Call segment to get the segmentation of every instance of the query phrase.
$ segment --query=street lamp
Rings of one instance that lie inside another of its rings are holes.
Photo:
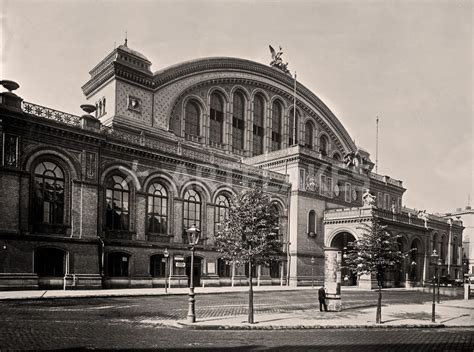
[[[168,265],[168,261],[169,253],[166,247],[163,254],[164,255],[165,261],[165,271],[164,275],[165,277],[165,293],[167,293],[168,281],[167,282]]]
[[[189,291],[189,302],[187,318],[187,323],[193,323],[196,321],[195,314],[195,298],[193,277],[194,267],[194,257],[195,245],[197,245],[199,241],[201,231],[197,228],[195,224],[194,224],[189,228],[185,230],[188,236],[188,242],[190,246],[191,254],[190,280]]]
[[[312,288],[314,288],[314,268],[315,258],[313,257],[311,257],[311,272],[312,284]]]
[[[292,242],[288,241],[286,243],[287,249],[286,247],[287,253],[287,278],[286,276],[287,282],[287,286],[291,285],[290,284],[290,270],[291,262],[290,247],[291,243]]]
[[[442,259],[440,258],[438,258],[436,264],[434,265],[436,265],[435,269],[437,273],[437,303],[440,303],[440,278],[439,269],[438,269],[442,264]]]
[[[432,281],[433,290],[432,305],[432,321],[434,324],[435,320],[435,308],[436,302],[435,298],[436,294],[436,283],[437,271],[437,267],[439,255],[438,255],[436,250],[434,249],[431,255],[432,263],[434,266],[434,275]]]

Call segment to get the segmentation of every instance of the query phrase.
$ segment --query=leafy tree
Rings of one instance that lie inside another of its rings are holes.
[[[278,215],[276,207],[272,203],[269,196],[263,192],[262,188],[255,185],[250,188],[240,193],[231,198],[229,208],[227,214],[222,223],[216,237],[216,248],[227,262],[234,262],[237,266],[242,265],[248,265],[249,271],[249,307],[248,322],[254,324],[253,302],[252,266],[260,265],[268,265],[272,260],[276,260],[281,252],[281,242],[276,232],[276,228],[278,224]]]
[[[370,225],[363,222],[359,228],[362,232],[361,238],[348,244],[348,250],[344,258],[348,269],[360,276],[361,274],[375,275],[378,286],[378,298],[376,314],[376,324],[381,323],[381,318],[382,286],[385,272],[392,269],[398,264],[402,262],[405,256],[399,249],[397,239],[401,236],[396,236],[391,234],[386,230],[387,226],[381,224],[377,217],[373,217]]]

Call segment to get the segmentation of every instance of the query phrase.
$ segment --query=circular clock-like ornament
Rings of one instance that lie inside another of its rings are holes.
[[[356,190],[352,190],[352,198],[354,202],[357,198],[357,194]]]
[[[334,192],[335,196],[339,196],[340,192],[340,188],[339,188],[338,184],[335,184],[334,188]]]

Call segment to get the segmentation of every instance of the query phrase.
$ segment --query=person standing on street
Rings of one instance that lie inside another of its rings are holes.
[[[325,311],[327,312],[326,295],[325,289],[323,285],[318,291],[318,297],[320,309],[320,311],[323,311],[323,306]]]

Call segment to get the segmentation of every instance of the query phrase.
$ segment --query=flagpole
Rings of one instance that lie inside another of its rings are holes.
[[[377,115],[376,120],[376,155],[375,168],[375,172],[378,173],[378,131],[379,119]]]
[[[296,116],[296,94],[297,78],[297,74],[295,70],[294,81],[294,100],[293,119],[293,131],[291,132],[293,135],[293,144],[297,144],[296,135],[297,128],[296,123],[297,125]]]

